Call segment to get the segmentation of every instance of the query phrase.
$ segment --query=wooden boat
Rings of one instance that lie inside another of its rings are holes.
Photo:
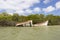
[[[48,21],[46,21],[42,23],[35,24],[32,26],[47,26],[48,25]]]
[[[23,27],[28,26],[32,26],[33,24],[32,25],[32,20],[28,20],[30,21],[20,22],[22,23],[16,23],[16,26],[20,26]]]

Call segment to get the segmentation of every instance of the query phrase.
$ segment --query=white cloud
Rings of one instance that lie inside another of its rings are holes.
[[[18,13],[20,15],[25,15],[25,11],[21,10],[18,10],[14,13]]]
[[[37,13],[42,11],[41,10],[39,7],[37,7],[32,10]]]
[[[0,0],[0,9],[11,9],[16,10],[19,14],[19,10],[20,11],[24,9],[27,9],[32,6],[36,3],[39,3],[41,1],[39,0]]]
[[[44,0],[43,3],[47,4],[48,3],[52,1],[53,0]]]
[[[25,10],[26,13],[32,13],[33,11],[29,9]]]
[[[43,11],[46,12],[50,12],[55,10],[55,7],[51,6],[50,6],[46,8],[43,8]]]
[[[41,12],[41,9],[39,7],[35,7],[37,8],[32,9],[20,10],[19,12],[19,10],[15,12],[20,13],[20,15],[26,15],[27,13],[27,15],[35,13],[37,13]]]
[[[57,2],[55,6],[56,6],[56,9],[60,9],[60,2]]]
[[[15,12],[20,14],[18,15],[26,15],[27,13],[27,15],[32,13],[33,11],[31,9],[28,9],[24,10],[19,10]]]
[[[12,13],[13,12],[14,14],[15,10],[9,9],[2,9],[9,13]]]

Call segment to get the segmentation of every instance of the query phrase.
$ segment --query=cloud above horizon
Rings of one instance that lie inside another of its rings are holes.
[[[60,9],[60,2],[57,2],[55,5],[55,7],[51,6],[46,7],[48,8],[43,8],[43,11],[46,12],[52,12],[52,11]]]
[[[44,0],[43,3],[47,4],[48,3],[52,1],[53,0]]]
[[[55,5],[57,9],[60,9],[60,1],[55,4]]]
[[[20,13],[18,12],[24,10],[22,9],[27,9],[32,6],[33,6],[33,4],[41,2],[38,0],[0,0],[0,9],[7,9],[12,10],[10,9],[15,10],[16,10],[16,12]]]
[[[55,3],[54,5],[56,6],[51,5],[47,3],[51,3],[53,0],[43,0],[43,2],[41,2],[41,0],[0,0],[0,12],[2,10],[3,11],[3,10],[7,12],[12,14],[12,13],[17,13],[21,15],[33,14],[32,13],[41,13],[43,11],[43,12],[46,12],[46,13],[51,12],[57,9],[60,9],[60,1]],[[44,5],[45,4],[46,7],[42,8],[39,5],[41,5],[43,7]],[[33,5],[38,4],[36,7]],[[44,3],[44,4],[41,4],[41,3]],[[46,5],[49,5],[49,6],[46,6]],[[32,6],[33,8],[31,8]],[[43,6],[42,5],[43,5]]]
[[[43,8],[43,11],[46,12],[50,12],[55,10],[55,8],[51,6],[50,6],[46,8]]]

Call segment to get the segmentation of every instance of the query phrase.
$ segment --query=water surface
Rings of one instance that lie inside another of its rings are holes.
[[[42,26],[40,27],[0,27],[0,40],[60,40],[60,26]]]

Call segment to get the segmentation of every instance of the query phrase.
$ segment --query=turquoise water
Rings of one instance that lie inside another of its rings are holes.
[[[0,27],[0,40],[60,40],[60,26],[42,26],[40,27]]]

